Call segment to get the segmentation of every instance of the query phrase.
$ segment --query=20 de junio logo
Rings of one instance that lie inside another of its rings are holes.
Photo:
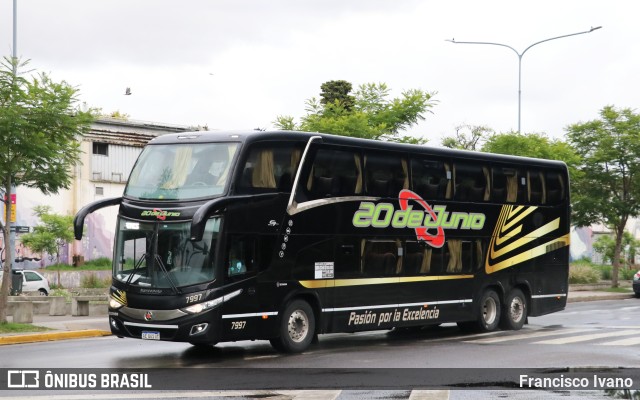
[[[434,248],[439,248],[443,246],[445,241],[445,234],[444,229],[459,229],[482,230],[487,216],[481,213],[451,212],[446,211],[446,205],[430,205],[416,193],[405,189],[399,192],[399,199],[400,211],[391,203],[383,203],[361,202],[359,208],[354,214],[352,221],[354,227],[359,228],[387,228],[391,226],[396,229],[405,228],[414,229],[418,240],[424,241]],[[415,211],[411,202],[423,208]],[[436,229],[435,233],[429,233],[429,229]]]
[[[146,373],[57,373],[48,370],[41,379],[39,370],[9,370],[7,377],[7,388],[12,389],[24,388],[33,389],[40,389],[44,388],[51,389],[123,389],[147,389],[152,388]]]

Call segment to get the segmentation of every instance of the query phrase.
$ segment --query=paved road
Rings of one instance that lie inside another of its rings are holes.
[[[481,334],[463,334],[453,325],[445,325],[439,328],[416,333],[374,332],[322,335],[319,343],[302,355],[284,355],[277,353],[264,341],[229,343],[205,350],[195,348],[187,344],[143,341],[109,337],[6,346],[0,346],[0,368],[181,368],[286,368],[289,372],[308,368],[431,368],[438,369],[466,367],[470,368],[551,367],[615,367],[640,368],[640,301],[636,299],[611,301],[597,301],[569,304],[564,312],[530,319],[529,324],[521,331],[503,331]],[[447,391],[443,392],[400,390],[378,392],[356,391],[297,392],[238,392],[236,398],[253,398],[257,395],[266,398],[335,398],[343,400],[373,398],[422,399],[432,398],[471,399],[503,396],[507,392]],[[540,391],[525,392],[519,390],[517,398],[540,399]],[[574,395],[545,392],[544,398],[570,398]],[[575,398],[602,398],[600,391]],[[221,399],[230,394],[226,392],[219,395]],[[176,394],[176,398],[191,398]]]
[[[363,368],[383,366],[393,368],[519,367],[594,366],[640,367],[640,302],[636,299],[611,301],[599,301],[569,304],[564,312],[530,319],[529,324],[519,331],[503,331],[481,334],[464,334],[451,324],[417,333],[404,334],[386,331],[322,335],[319,343],[302,355],[283,355],[274,351],[266,341],[224,343],[205,350],[181,343],[153,342],[109,337],[5,346],[0,346],[0,368],[27,368],[37,366],[44,368],[114,368],[231,367],[276,367],[303,368],[311,366],[322,368]]]

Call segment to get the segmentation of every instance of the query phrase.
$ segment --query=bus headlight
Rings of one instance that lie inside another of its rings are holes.
[[[115,300],[114,298],[110,297],[109,300],[109,308],[116,310],[124,306],[123,305],[123,304]]]
[[[196,314],[213,308],[223,303],[223,296],[209,301],[189,306],[182,309],[184,311],[191,314]]]
[[[205,302],[192,305],[181,309],[181,310],[190,314],[195,314],[214,308],[227,301],[234,297],[238,296],[242,291],[242,289],[239,289],[224,296],[211,300]]]

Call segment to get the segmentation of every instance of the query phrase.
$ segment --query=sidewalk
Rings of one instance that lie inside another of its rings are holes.
[[[68,339],[106,336],[111,335],[109,327],[109,315],[80,316],[63,316],[33,315],[33,325],[45,327],[50,329],[49,331],[28,333],[0,334],[0,345],[37,342]],[[627,293],[615,293],[603,291],[591,290],[570,290],[568,297],[568,303],[577,302],[603,300],[617,300],[628,299],[634,297],[633,292]],[[11,323],[12,317],[8,317]]]
[[[633,298],[634,294],[632,291],[628,293],[618,293],[602,291],[592,290],[585,290],[575,291],[570,289],[568,296],[568,303],[577,302],[589,301],[602,300],[617,300]]]
[[[33,325],[43,327],[49,328],[50,330],[39,332],[34,332],[8,333],[0,334],[0,345],[39,342],[58,340],[107,336],[111,335],[109,327],[109,317],[106,315],[84,316],[73,316],[67,315],[63,316],[33,315]],[[9,322],[12,322],[12,317],[8,317]]]

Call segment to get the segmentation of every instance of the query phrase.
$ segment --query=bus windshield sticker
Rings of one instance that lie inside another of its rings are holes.
[[[460,229],[481,230],[484,226],[486,216],[482,213],[448,212],[445,205],[436,205],[432,207],[416,193],[406,189],[399,192],[399,199],[400,211],[391,203],[383,203],[361,202],[359,208],[354,214],[352,222],[355,227],[360,228],[372,227],[377,228],[387,228],[391,225],[395,229],[407,228],[414,229],[418,240],[424,241],[434,248],[441,248],[445,242],[445,236],[444,229]],[[422,207],[424,211],[420,210],[414,210],[408,201],[413,201]],[[436,229],[435,233],[429,233],[429,229]]]
[[[315,262],[315,279],[334,279],[334,262]]]

